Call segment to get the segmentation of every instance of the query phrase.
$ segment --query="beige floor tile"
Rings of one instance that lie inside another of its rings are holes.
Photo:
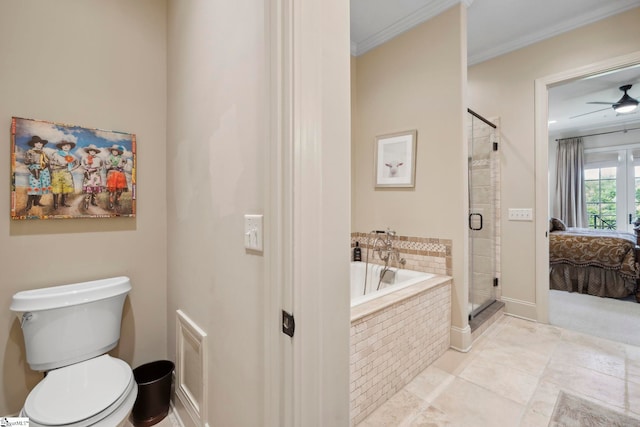
[[[377,409],[358,425],[358,427],[382,427],[399,426],[416,416],[425,404],[423,401],[409,392],[403,389],[390,398],[389,400]]]
[[[574,394],[584,396],[591,399],[595,399],[618,408],[625,409],[625,394],[626,386],[624,380],[614,377],[592,370],[571,364],[571,360],[566,363],[554,363],[549,365],[543,374],[542,379],[553,383]]]
[[[456,378],[454,376],[432,365],[431,365],[405,386],[405,389],[413,394],[417,397],[427,402],[431,402]]]
[[[442,356],[435,361],[432,365],[452,375],[458,375],[467,365],[472,359],[476,357],[476,352],[472,351],[467,353],[463,353],[449,348]]]
[[[633,383],[629,382],[627,391],[628,395],[628,405],[627,409],[635,416],[640,415],[640,384]]]
[[[488,329],[473,345],[468,353],[449,350],[359,426],[400,427],[547,427],[560,390],[633,417],[640,417],[640,347],[631,346],[508,316],[504,316]]]
[[[550,419],[550,415],[548,416],[531,410],[527,410],[524,415],[518,427],[541,427],[548,426]]]
[[[494,337],[496,333],[498,333],[503,326],[507,324],[511,321],[511,317],[503,315],[498,319],[485,331],[473,342],[475,347],[476,342],[480,340],[484,340],[489,341]]]
[[[542,354],[538,352],[523,349],[519,346],[512,345],[502,342],[493,342],[487,343],[479,353],[480,356],[497,361],[502,367],[509,367],[523,372],[532,375],[538,376],[542,374],[551,356],[547,354]]]
[[[605,349],[594,344],[588,341],[570,342],[565,341],[557,348],[552,357],[551,363],[570,363],[605,374],[619,378],[624,379],[626,375],[626,356],[623,347],[609,348]]]
[[[434,410],[438,410],[437,414],[444,414],[439,420],[444,417],[449,424],[442,424],[453,426],[471,426],[494,427],[517,426],[524,412],[525,407],[463,379],[457,378],[440,395],[433,403]]]
[[[482,387],[522,405],[526,405],[532,396],[538,384],[538,377],[510,367],[501,363],[497,363],[496,359],[486,357],[481,353],[478,357],[473,360],[469,364],[461,373],[459,377]]]
[[[640,347],[637,347],[628,345],[625,348],[627,366],[627,377],[628,381],[640,384]]]
[[[540,381],[537,388],[529,402],[529,410],[536,412],[546,417],[550,417],[553,413],[556,402],[560,391],[560,387],[553,383],[545,381]]]
[[[452,425],[448,419],[447,414],[432,406],[428,406],[413,418],[406,421],[401,427],[451,427]]]
[[[554,327],[511,317],[511,322],[505,324],[495,335],[492,339],[497,343],[501,342],[539,353],[545,356],[550,356],[557,346],[561,339],[561,329]]]
[[[571,330],[562,329],[562,337],[564,341],[576,344],[580,344],[594,348],[595,350],[613,354],[623,354],[627,345],[619,342],[608,340],[602,338]]]

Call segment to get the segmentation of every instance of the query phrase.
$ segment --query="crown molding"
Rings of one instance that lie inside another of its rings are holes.
[[[613,15],[638,7],[638,2],[635,0],[627,0],[622,2],[606,2],[605,5],[599,8],[585,13],[555,26],[543,29],[535,33],[509,41],[500,45],[484,50],[468,57],[468,67],[493,58],[522,48],[535,43],[601,20]]]
[[[623,0],[615,2],[604,2],[603,6],[575,17],[560,24],[520,38],[515,39],[468,56],[468,65],[470,66],[527,46],[535,43],[595,22],[613,15],[638,7],[638,0]],[[351,55],[358,56],[390,40],[400,34],[436,16],[456,4],[461,3],[467,7],[471,6],[474,0],[434,0],[414,13],[387,27],[359,43],[351,41]]]
[[[402,33],[436,16],[451,7],[461,2],[461,0],[434,0],[427,5],[419,9],[415,12],[396,22],[364,40],[358,43],[351,43],[351,51],[352,55],[357,56],[363,54],[372,49],[388,41]],[[462,0],[462,2],[471,2],[474,0]]]

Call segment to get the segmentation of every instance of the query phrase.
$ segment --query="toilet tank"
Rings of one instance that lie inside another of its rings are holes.
[[[72,364],[106,353],[117,345],[119,339],[123,307],[126,296],[131,289],[130,279],[124,276],[18,292],[13,297],[10,310],[16,313],[20,319],[25,342],[27,361],[32,369],[38,371],[45,371]]]

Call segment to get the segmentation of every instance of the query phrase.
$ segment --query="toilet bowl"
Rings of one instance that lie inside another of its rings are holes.
[[[19,315],[23,332],[28,363],[32,369],[46,372],[46,376],[32,389],[25,401],[20,416],[28,418],[30,427],[113,427],[125,425],[137,397],[137,386],[131,367],[124,361],[105,354],[118,344],[123,303],[132,285],[127,277],[119,277],[21,292],[14,295],[10,309]]]
[[[119,426],[128,418],[137,396],[137,386],[130,368],[125,362],[107,355],[103,355],[93,359],[50,371],[46,377],[36,385],[29,395],[21,412],[21,416],[29,418],[31,426],[37,427],[56,426],[71,426],[75,427],[96,426]]]

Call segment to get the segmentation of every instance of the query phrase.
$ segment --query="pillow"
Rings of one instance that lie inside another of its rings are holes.
[[[550,221],[550,231],[565,231],[567,227],[566,226],[563,221],[557,218],[551,218]]]

